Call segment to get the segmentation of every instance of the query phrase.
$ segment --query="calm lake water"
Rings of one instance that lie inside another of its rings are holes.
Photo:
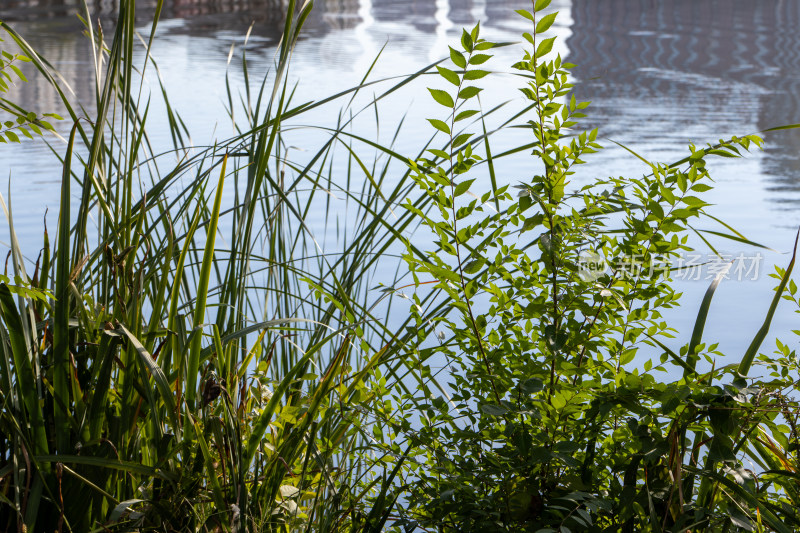
[[[550,5],[561,12],[553,33],[560,35],[558,51],[577,67],[575,71],[579,99],[593,101],[583,126],[600,128],[600,136],[622,143],[651,160],[667,162],[684,157],[689,141],[698,145],[800,120],[800,2],[793,0],[603,0],[556,0]],[[531,5],[523,0],[318,0],[295,55],[290,78],[298,83],[297,101],[318,99],[358,83],[382,47],[386,46],[370,78],[374,79],[408,73],[447,55],[447,46],[457,40],[462,27],[481,21],[484,37],[499,41],[518,41],[526,23],[512,11]],[[717,292],[707,330],[736,361],[756,331],[772,297],[773,280],[767,277],[775,264],[785,265],[800,219],[800,129],[766,134],[767,148],[742,160],[715,160],[711,166],[717,187],[709,198],[717,205],[709,211],[778,252],[761,251],[731,242],[715,242],[733,258],[742,257],[741,276],[732,275]],[[233,65],[239,62],[246,29],[255,22],[247,49],[254,80],[266,72],[271,63],[283,23],[275,0],[168,0],[154,52],[168,90],[199,146],[227,137],[231,125],[224,109],[224,74],[231,45],[235,45]],[[8,21],[59,69],[91,113],[90,50],[74,13],[76,0],[1,0],[0,17]],[[9,190],[22,242],[39,243],[45,210],[49,206],[48,225],[54,228],[61,170],[42,142],[27,142],[20,146],[0,145],[0,191]],[[365,119],[363,134],[387,141],[403,116],[407,116],[396,149],[413,156],[432,132],[424,118],[438,111],[428,95],[423,80],[380,104],[380,128]],[[640,176],[647,167],[609,141],[602,142],[608,148],[590,159],[591,166],[577,175],[576,181],[612,175]],[[699,272],[700,279],[677,281],[686,296],[682,310],[673,314],[685,342],[706,286],[706,272]],[[25,106],[42,110],[59,109],[54,93],[34,78],[13,95]],[[513,76],[499,76],[486,84],[484,106],[518,97]],[[793,346],[797,344],[789,330],[798,328],[799,316],[787,305],[780,308],[772,329]],[[500,49],[490,68],[502,71],[519,57],[520,45]],[[516,183],[531,174],[523,158],[503,169],[506,182]],[[338,103],[303,119],[328,124],[336,119]],[[115,1],[99,0],[93,4],[101,18],[112,15]],[[142,2],[142,32],[148,31],[149,6]],[[153,140],[170,146],[165,130],[157,132]],[[242,86],[240,69],[231,67],[232,80]],[[314,134],[304,133],[297,146],[313,141]],[[0,222],[0,240],[7,243],[5,221]]]

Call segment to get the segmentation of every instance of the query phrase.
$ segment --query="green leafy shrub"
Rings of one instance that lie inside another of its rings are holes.
[[[555,21],[556,13],[542,14],[550,1],[538,0],[531,11],[517,11],[532,27],[524,36],[530,47],[513,67],[524,83],[520,91],[528,101],[525,126],[531,136],[532,178],[518,185],[497,187],[488,140],[461,129],[470,117],[481,117],[474,81],[491,74],[480,68],[495,45],[480,38],[479,26],[463,33],[459,50],[450,48],[453,67],[438,66],[439,74],[453,86],[449,91],[430,89],[433,99],[444,107],[446,116],[429,122],[446,137],[446,144],[411,162],[414,178],[435,208],[425,214],[409,201],[405,207],[422,219],[434,241],[432,250],[421,253],[410,241],[405,258],[417,289],[412,302],[419,338],[409,346],[408,358],[419,363],[424,380],[416,392],[397,398],[402,406],[388,424],[389,431],[406,436],[413,449],[408,453],[406,527],[416,524],[440,531],[719,531],[767,529],[787,532],[800,525],[796,511],[796,475],[785,469],[781,482],[764,484],[747,465],[753,449],[773,458],[763,466],[779,478],[780,458],[768,439],[789,437],[774,422],[780,402],[772,395],[777,383],[745,380],[792,269],[778,273],[781,284],[763,328],[739,364],[701,372],[696,363],[722,355],[701,339],[712,295],[722,275],[712,285],[700,310],[691,342],[676,353],[667,346],[671,330],[661,314],[679,303],[671,281],[671,265],[690,248],[688,235],[708,204],[701,197],[711,186],[705,159],[711,156],[735,157],[763,141],[756,135],[736,137],[705,148],[690,146],[687,158],[668,164],[646,162],[652,172],[642,177],[597,179],[583,187],[569,182],[575,168],[599,148],[596,130],[573,133],[588,103],[578,101],[568,77],[571,65],[551,55],[554,39],[541,36]],[[784,367],[779,386],[786,387],[797,370],[796,357]],[[789,419],[796,419],[796,402],[791,404]],[[786,484],[793,487],[791,500],[785,497]],[[401,457],[401,442],[393,450]]]

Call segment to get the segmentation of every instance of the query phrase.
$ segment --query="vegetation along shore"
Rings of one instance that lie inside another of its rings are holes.
[[[299,103],[286,73],[313,2],[285,1],[284,29],[273,66],[263,79],[252,80],[246,54],[241,54],[242,89],[224,74],[233,135],[210,146],[195,146],[168,90],[151,73],[157,70],[160,0],[146,3],[154,18],[143,38],[134,0],[119,0],[115,25],[95,25],[85,5],[86,45],[93,50],[96,94],[92,112],[72,102],[62,77],[12,26],[2,21],[0,100],[2,150],[15,150],[21,142],[49,143],[62,169],[57,225],[41,228],[41,243],[18,242],[11,203],[2,196],[10,251],[0,285],[0,530],[38,532],[277,532],[388,531],[675,532],[800,531],[800,424],[798,338],[773,339],[769,328],[778,307],[800,309],[792,254],[776,272],[768,312],[757,318],[750,345],[724,355],[704,330],[724,268],[709,286],[699,308],[680,311],[696,317],[689,341],[682,345],[664,315],[679,305],[675,261],[699,242],[711,250],[728,241],[759,247],[729,225],[708,215],[709,158],[739,158],[763,145],[759,131],[687,149],[684,159],[647,163],[648,174],[573,182],[570,176],[602,149],[597,130],[582,131],[580,121],[592,108],[573,91],[569,63],[555,52],[551,28],[558,15],[547,0],[535,0],[519,14],[523,52],[513,65],[502,65],[491,54],[510,43],[484,41],[480,25],[464,29],[447,57],[418,72],[386,80],[369,79],[341,93]],[[378,102],[409,84],[418,84],[441,112],[428,118],[430,137],[411,155],[351,128],[353,117],[366,112],[380,117]],[[64,111],[22,109],[7,94],[12,84],[25,84],[26,73],[45,78],[62,100]],[[485,80],[511,73],[522,95],[507,105],[486,105]],[[321,243],[309,219],[339,220],[328,198],[346,198],[350,225],[325,224],[337,237]],[[342,106],[335,126],[302,126],[312,110],[334,103]],[[527,157],[526,181],[509,183],[501,171],[504,160]],[[170,147],[152,141],[153,113],[166,113]],[[295,158],[289,138],[300,127],[315,132],[301,159]],[[496,140],[511,130],[527,136],[513,148]],[[23,249],[41,249],[36,259],[24,256]]]

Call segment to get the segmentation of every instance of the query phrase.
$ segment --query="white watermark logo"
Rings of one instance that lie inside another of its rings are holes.
[[[661,258],[648,258],[642,255],[623,256],[610,260],[593,251],[581,251],[578,262],[578,274],[581,280],[588,282],[595,281],[607,274],[625,278],[661,276],[675,280],[699,281],[712,280],[718,277],[725,280],[754,281],[758,279],[762,269],[763,255],[759,252],[720,253],[719,255],[711,253],[702,254],[694,252],[682,254],[668,260]]]
[[[584,251],[580,253],[579,260],[579,276],[583,281],[588,282],[595,281],[607,272],[609,266],[604,257],[593,251]]]

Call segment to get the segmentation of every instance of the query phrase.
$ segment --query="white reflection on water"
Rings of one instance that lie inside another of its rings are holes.
[[[448,0],[435,0],[436,11],[434,17],[436,21],[435,39],[428,56],[428,60],[432,62],[442,57],[446,57],[448,50],[448,46],[450,42],[448,39],[448,32],[455,26],[449,19],[450,8]]]

